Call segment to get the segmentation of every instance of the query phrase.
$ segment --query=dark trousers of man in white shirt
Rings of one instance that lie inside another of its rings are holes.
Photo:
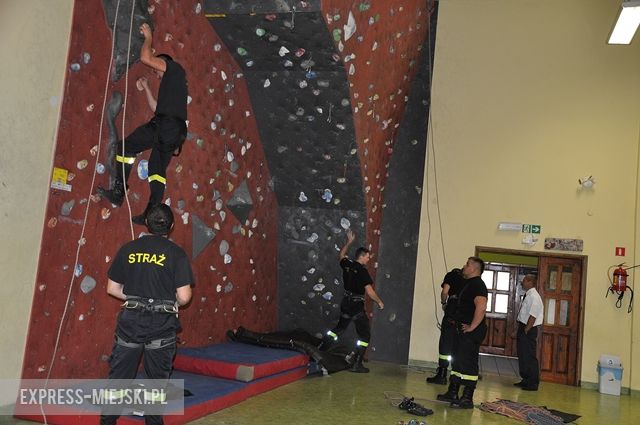
[[[522,377],[522,389],[537,390],[539,383],[539,363],[536,355],[537,339],[539,326],[532,327],[528,333],[525,333],[525,325],[519,321],[517,335],[517,350],[520,376]]]

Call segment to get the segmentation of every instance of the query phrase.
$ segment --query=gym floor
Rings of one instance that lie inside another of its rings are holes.
[[[433,371],[379,362],[367,362],[372,373],[364,374],[342,372],[327,376],[312,376],[251,398],[238,404],[190,423],[200,425],[251,425],[292,424],[315,425],[340,424],[395,425],[400,421],[421,420],[429,424],[517,424],[515,420],[479,410],[452,410],[445,404],[432,401],[438,393],[445,391],[445,386],[426,384],[425,379]],[[637,396],[622,395],[618,396],[604,395],[593,389],[587,389],[543,382],[538,392],[525,392],[512,385],[517,379],[514,375],[490,373],[485,368],[474,397],[476,405],[484,401],[507,399],[581,415],[575,424],[582,425],[630,425],[639,423],[640,413],[640,404]],[[396,407],[401,395],[412,396],[420,403],[433,410],[435,414],[425,417],[412,416]],[[0,416],[0,423],[27,425],[33,422],[19,421],[7,416]]]
[[[366,364],[372,371],[368,374],[359,374],[343,372],[327,376],[309,377],[252,398],[244,402],[194,422],[199,425],[297,424],[312,425],[340,424],[395,425],[400,421],[421,420],[429,424],[517,424],[515,420],[479,410],[456,410],[448,408],[448,404],[434,402],[437,394],[446,390],[446,386],[425,384],[425,378],[433,372],[384,363],[370,362]],[[625,425],[638,424],[640,420],[640,404],[637,397],[625,395],[619,396],[604,395],[595,390],[543,382],[537,392],[526,392],[512,385],[518,378],[489,373],[485,370],[474,396],[476,405],[484,401],[507,399],[575,414],[583,416],[575,422],[579,425]],[[435,414],[422,418],[408,414],[392,404],[400,394],[415,397],[416,401],[433,410]]]

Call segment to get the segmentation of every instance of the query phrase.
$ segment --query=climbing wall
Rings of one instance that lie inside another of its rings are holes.
[[[425,117],[404,113],[423,50],[430,14],[425,1],[411,0],[401,3],[343,0],[318,1],[146,0],[82,0],[75,5],[65,89],[23,372],[24,378],[105,376],[119,303],[105,294],[107,268],[120,245],[141,234],[142,228],[129,229],[129,212],[126,206],[117,209],[93,194],[97,184],[108,185],[115,132],[128,133],[152,117],[143,95],[135,86],[136,79],[147,75],[155,92],[158,82],[144,65],[136,63],[141,40],[136,28],[148,20],[154,29],[154,49],[172,56],[185,67],[189,84],[188,133],[183,152],[169,165],[165,198],[178,218],[172,238],[190,254],[196,278],[193,303],[180,314],[184,330],[179,336],[182,345],[197,346],[223,340],[226,330],[240,326],[261,332],[300,327],[319,333],[336,322],[343,290],[337,256],[349,228],[356,233],[356,246],[365,245],[377,255],[394,257],[398,252],[381,250],[388,231],[392,247],[418,232],[416,220],[402,221],[402,208],[395,211],[392,222],[383,227],[387,183],[394,168],[419,177],[397,180],[403,188],[392,200],[400,206],[408,199],[412,217],[419,216],[419,190],[405,190],[404,185],[422,179],[424,140],[412,135],[424,132]],[[396,273],[399,264],[391,261],[385,269],[395,280],[376,278],[379,289],[389,307],[377,325],[385,336],[406,325],[406,320],[395,321],[398,311],[410,312],[411,273]],[[133,215],[143,211],[148,195],[146,154],[141,154],[130,180],[129,198]],[[396,144],[421,139],[390,167]],[[375,279],[378,264],[375,256],[369,268]],[[406,136],[397,136],[404,116]],[[123,108],[118,112],[118,93],[122,94]],[[101,125],[104,101],[108,118]],[[402,267],[415,267],[410,258]],[[113,37],[115,54],[110,62]]]
[[[319,334],[335,323],[339,314],[339,303],[343,292],[338,257],[347,230],[352,229],[358,236],[353,250],[361,244],[377,252],[380,239],[381,219],[385,201],[384,190],[389,164],[411,85],[417,70],[428,24],[429,13],[424,2],[411,1],[401,5],[384,5],[380,2],[362,1],[299,1],[233,2],[222,0],[209,0],[205,2],[206,14],[245,74],[279,205],[278,288],[280,329],[290,329],[304,324],[307,330]],[[426,131],[426,116],[405,126],[422,133],[420,146],[408,160],[417,165],[406,169],[417,172],[421,181]],[[397,285],[408,288],[401,295],[412,295],[413,276],[405,275]],[[411,221],[402,227],[417,235],[418,222]],[[418,199],[417,212],[419,217],[419,194],[413,189],[400,195]],[[412,306],[405,301],[394,306],[410,312]],[[374,276],[376,264],[369,268]],[[393,298],[397,287],[388,293]],[[391,322],[391,331],[398,325]]]
[[[168,168],[166,202],[171,205],[177,220],[172,237],[191,256],[196,282],[192,304],[180,314],[184,330],[179,336],[183,345],[195,346],[223,340],[225,331],[240,325],[261,331],[273,331],[277,325],[276,260],[278,221],[277,202],[244,76],[203,14],[202,3],[197,1],[136,1],[132,49],[140,44],[137,28],[145,14],[153,21],[155,50],[170,54],[186,68],[190,94],[188,136],[181,155],[174,158]],[[24,378],[63,377],[94,377],[105,376],[119,302],[106,294],[107,270],[119,246],[131,239],[127,206],[116,208],[90,194],[93,176],[96,184],[109,185],[106,170],[109,130],[106,122],[100,127],[103,100],[111,101],[114,92],[126,93],[126,107],[115,120],[116,127],[122,132],[122,116],[127,134],[152,116],[142,93],[135,89],[136,78],[147,75],[155,92],[159,82],[143,64],[134,64],[127,70],[115,63],[126,63],[129,28],[115,28],[119,34],[113,68],[120,70],[118,79],[108,76],[112,38],[111,28],[117,1],[82,0],[75,5],[62,112],[53,166],[56,170],[57,186],[50,190],[23,370]],[[130,179],[129,198],[134,215],[144,210],[148,196],[145,161],[149,153],[140,155]],[[132,0],[120,0],[118,25],[129,25]],[[136,225],[135,237],[145,229]],[[52,363],[54,348],[58,350]]]

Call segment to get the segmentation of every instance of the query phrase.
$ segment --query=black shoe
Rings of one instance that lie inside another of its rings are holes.
[[[475,390],[475,384],[473,387],[465,385],[462,396],[458,400],[451,402],[450,407],[457,409],[474,409],[473,399],[473,395]]]
[[[451,402],[450,407],[456,409],[473,409],[474,407],[473,401],[469,399],[462,398],[458,400]]]
[[[361,362],[357,362],[353,364],[353,366],[349,369],[347,369],[351,372],[358,373],[368,373],[370,372],[369,368],[364,367]]]
[[[419,416],[427,416],[433,414],[433,411],[419,404],[414,402],[414,397],[410,398],[404,398],[398,406],[401,410],[407,410],[408,413]]]
[[[434,376],[426,378],[426,382],[429,383],[437,384],[442,385],[446,385],[447,383],[447,369],[443,367],[438,367],[436,374]]]
[[[96,192],[102,197],[108,200],[112,204],[119,207],[123,204],[124,198],[124,191],[120,188],[116,186],[114,189],[106,189],[98,185]]]
[[[131,217],[133,218],[131,219],[134,224],[141,225],[143,226],[146,225],[146,214],[144,213],[142,214]]]
[[[146,226],[146,221],[147,215],[150,210],[155,204],[151,202],[149,202],[146,207],[143,213],[139,215],[133,216],[131,219],[133,223],[139,225]]]

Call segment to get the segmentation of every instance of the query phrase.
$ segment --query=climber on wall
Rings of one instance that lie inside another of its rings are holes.
[[[134,223],[144,226],[147,213],[152,206],[162,202],[166,184],[166,170],[174,154],[179,154],[182,144],[186,138],[187,100],[188,95],[186,75],[184,68],[167,54],[154,55],[151,47],[153,38],[150,26],[145,22],[139,29],[145,39],[140,52],[141,62],[150,67],[157,76],[161,79],[157,99],[153,96],[146,78],[140,78],[137,82],[138,90],[144,90],[149,106],[154,113],[153,119],[136,129],[124,139],[124,152],[122,142],[118,143],[118,150],[116,155],[117,171],[113,187],[109,189],[98,187],[97,192],[117,207],[123,204],[127,181],[138,153],[151,149],[148,165],[149,175],[150,196],[146,209],[142,214],[131,217]]]

